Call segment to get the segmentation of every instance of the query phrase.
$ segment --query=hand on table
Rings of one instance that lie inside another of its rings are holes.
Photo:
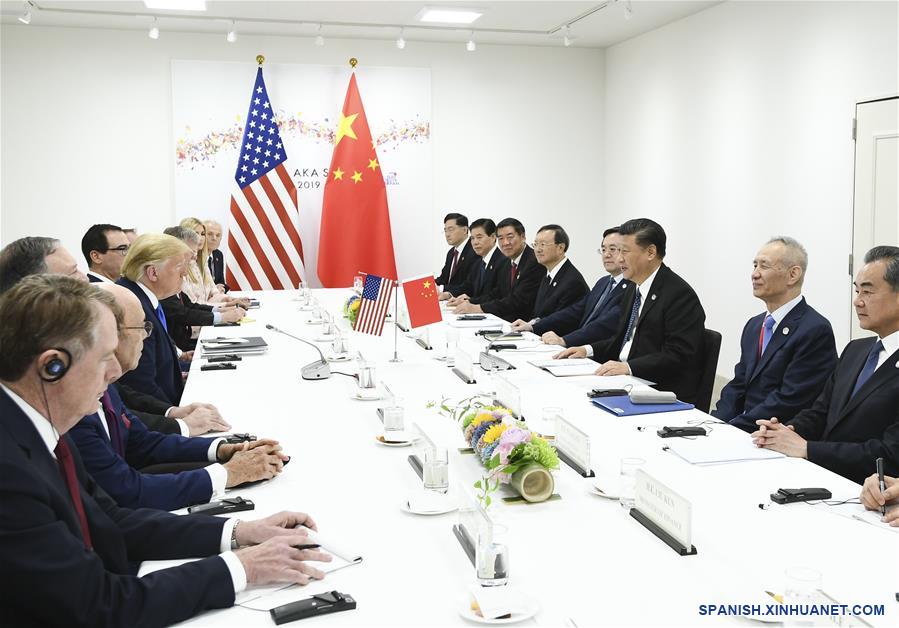
[[[238,550],[234,553],[240,561],[245,571],[248,584],[292,583],[306,586],[311,580],[322,580],[326,574],[305,561],[331,562],[331,556],[321,551],[312,549],[306,550],[297,549],[295,545],[301,545],[306,536],[296,535],[275,536],[259,544]],[[237,529],[243,528],[247,523],[241,522]]]
[[[757,420],[756,424],[760,426],[758,430],[751,435],[754,444],[761,447],[777,451],[791,457],[807,458],[807,441],[797,434],[792,426],[787,426],[779,422],[778,418],[774,417],[769,420],[763,419]]]
[[[529,332],[533,332],[533,326],[529,323],[521,319],[517,319],[512,323],[511,327],[512,331],[517,332],[524,331]]]
[[[880,492],[879,476],[875,473],[865,479],[859,499],[866,509],[879,511],[883,505],[896,506],[888,510],[883,520],[894,527],[899,527],[899,479],[893,477],[885,476],[886,491]]]
[[[248,482],[270,479],[281,473],[285,461],[290,458],[281,453],[281,448],[276,441],[264,440],[251,443],[242,443],[239,450],[231,454],[230,460],[223,465],[229,475],[225,486],[229,488]]]
[[[582,358],[587,357],[586,350],[582,347],[573,347],[564,350],[554,355],[553,354],[553,359]]]
[[[554,332],[549,331],[544,333],[541,337],[541,341],[545,344],[550,345],[556,345],[566,347],[566,343],[563,338],[559,336]]]
[[[601,365],[595,372],[595,375],[605,376],[622,375],[631,375],[630,367],[628,366],[626,362],[614,361],[607,361]]]

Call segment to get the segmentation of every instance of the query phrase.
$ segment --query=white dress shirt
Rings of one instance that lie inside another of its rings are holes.
[[[883,347],[879,354],[876,368],[879,369],[886,361],[893,354],[899,349],[899,331],[897,331],[881,339]]]
[[[91,277],[95,278],[101,282],[106,283],[116,283],[104,275],[100,274],[90,270],[88,270],[86,274]]]
[[[59,438],[59,434],[51,424],[49,420],[14,392],[1,383],[0,388],[9,396],[30,420],[53,458],[56,459],[55,451]],[[221,557],[224,561],[230,573],[235,593],[243,591],[247,585],[246,573],[240,561],[234,553],[230,551],[232,530],[238,521],[235,517],[226,520],[222,530],[220,545]]]
[[[800,294],[775,310],[769,313],[775,321],[772,331],[777,329],[780,324],[793,308],[800,303],[803,297]]]

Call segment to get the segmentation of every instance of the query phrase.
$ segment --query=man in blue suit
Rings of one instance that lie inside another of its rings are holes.
[[[148,430],[141,420],[125,407],[115,385],[111,384],[104,393],[99,409],[75,425],[69,433],[77,446],[87,470],[98,484],[112,496],[120,506],[157,508],[163,510],[173,510],[223,496],[225,489],[248,482],[270,479],[281,472],[286,458],[277,442],[268,439],[239,444],[228,444],[221,438],[185,437]],[[123,312],[123,323],[120,327],[116,357],[124,373],[137,366],[147,332],[140,302],[132,292],[116,284],[101,284],[101,288],[110,292]],[[150,466],[178,462],[213,463],[204,467],[159,474],[141,473],[138,469]]]
[[[899,246],[878,246],[868,251],[856,277],[854,305],[861,329],[873,332],[876,336],[853,340],[846,346],[832,374],[811,406],[798,414],[787,424],[774,417],[757,420],[758,430],[751,435],[757,446],[771,449],[792,457],[804,458],[860,484],[873,472],[878,458],[884,458],[884,472],[891,476],[899,475]]]
[[[0,605],[4,625],[113,626],[160,626],[178,623],[207,609],[229,607],[247,584],[284,582],[303,584],[325,575],[305,561],[330,560],[327,555],[295,547],[309,541],[305,526],[316,527],[304,513],[281,513],[255,522],[198,515],[182,517],[155,510],[120,508],[91,478],[66,432],[96,405],[98,397],[121,372],[114,353],[117,345],[116,305],[109,295],[83,281],[45,274],[25,278],[0,299],[0,467]],[[139,578],[135,571],[140,560],[201,559]]]
[[[612,335],[616,330],[620,313],[620,302],[628,283],[623,277],[618,264],[618,227],[604,230],[601,248],[602,262],[607,275],[599,279],[590,292],[569,306],[539,320],[532,324],[520,322],[512,326],[515,331],[530,331],[541,336],[543,343],[566,347],[579,346],[599,341]]]
[[[142,354],[137,368],[122,377],[121,382],[138,391],[175,406],[179,405],[184,385],[178,358],[192,358],[192,352],[180,356],[177,347],[167,331],[167,322],[160,301],[180,292],[183,279],[187,271],[186,255],[192,253],[186,244],[174,237],[162,234],[144,234],[134,241],[122,266],[122,277],[117,283],[131,290],[140,301],[144,312],[145,320],[150,321],[157,332],[145,339]]]
[[[757,429],[756,420],[776,417],[785,422],[790,420],[800,411],[809,407],[821,391],[836,364],[837,357],[833,332],[829,321],[808,305],[801,293],[807,267],[807,253],[800,243],[790,237],[776,237],[767,242],[759,251],[753,261],[752,283],[753,295],[765,302],[766,311],[750,319],[744,327],[741,340],[741,357],[735,368],[734,378],[725,386],[713,415],[751,433]]]

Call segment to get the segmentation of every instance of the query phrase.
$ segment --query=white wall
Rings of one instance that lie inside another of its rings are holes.
[[[849,133],[856,100],[897,93],[897,4],[893,2],[727,2],[606,50],[605,145],[605,205],[609,220],[644,215],[658,220],[669,234],[669,264],[695,287],[707,311],[707,326],[723,332],[724,338],[718,372],[730,377],[739,355],[739,337],[745,321],[765,307],[750,294],[751,260],[761,244],[771,235],[786,233],[802,241],[810,254],[810,267],[804,291],[810,303],[833,323],[839,351],[848,342],[850,307],[847,259],[850,252],[854,146]]]
[[[228,45],[222,35],[164,33],[158,41],[149,40],[144,31],[89,30],[3,25],[0,40],[2,47],[2,180],[0,244],[27,235],[57,235],[75,253],[85,228],[94,222],[111,222],[148,231],[161,229],[174,221],[171,80],[171,59],[251,60],[260,52],[271,62],[345,65],[350,56],[358,57],[361,65],[418,66],[431,67],[434,188],[432,205],[420,209],[434,216],[431,233],[409,235],[396,246],[420,246],[438,271],[445,253],[441,220],[446,211],[461,211],[471,218],[518,216],[533,236],[540,224],[558,221],[573,233],[573,260],[593,279],[601,270],[595,252],[603,222],[599,217],[602,177],[603,51],[568,48],[478,46],[477,53],[466,53],[463,44],[427,44],[410,41],[404,51],[398,51],[391,41],[351,41],[328,39],[325,47],[317,49],[309,38],[241,36],[237,44]]]

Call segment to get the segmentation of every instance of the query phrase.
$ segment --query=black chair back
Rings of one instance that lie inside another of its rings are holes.
[[[715,381],[717,365],[723,335],[716,331],[705,328],[703,335],[703,351],[702,370],[695,404],[696,408],[706,413],[710,412],[711,400]]]

